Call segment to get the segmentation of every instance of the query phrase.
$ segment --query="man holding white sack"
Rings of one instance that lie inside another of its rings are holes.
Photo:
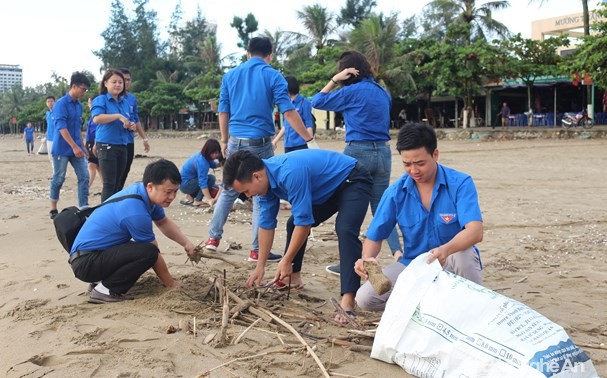
[[[418,123],[404,126],[399,131],[396,147],[403,161],[406,173],[395,182],[385,191],[366,234],[367,238],[363,245],[362,258],[355,263],[355,272],[363,278],[368,279],[368,274],[362,261],[370,261],[377,264],[376,256],[380,253],[382,241],[386,239],[397,223],[403,235],[404,254],[400,260],[383,269],[383,273],[391,280],[393,287],[399,275],[413,259],[423,253],[430,252],[429,263],[437,259],[445,270],[482,285],[482,266],[479,253],[475,245],[483,240],[483,227],[477,192],[473,180],[469,175],[444,166],[438,163],[439,152],[437,148],[437,139],[434,130],[423,124]],[[376,293],[368,281],[356,293],[356,302],[360,308],[367,311],[378,311],[383,310],[392,290],[380,296]]]

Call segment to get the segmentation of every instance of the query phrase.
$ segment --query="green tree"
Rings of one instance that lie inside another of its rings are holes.
[[[552,75],[557,75],[559,71],[558,65],[561,59],[557,52],[557,48],[561,46],[569,46],[568,36],[564,36],[549,38],[542,41],[524,38],[518,34],[500,42],[501,50],[510,52],[509,59],[503,62],[505,69],[504,76],[514,78],[519,78],[526,84],[527,88],[528,109],[532,109],[532,91],[534,83],[539,76]]]
[[[318,4],[315,4],[310,6],[306,6],[301,10],[297,11],[297,16],[307,31],[310,42],[318,52],[329,43],[331,35],[335,30],[335,16],[324,7]]]
[[[493,11],[504,9],[510,6],[509,1],[503,0],[491,1],[479,4],[477,0],[432,0],[427,6],[429,10],[428,16],[430,23],[434,22],[435,27],[441,27],[445,29],[452,23],[461,23],[467,26],[467,28],[461,29],[463,33],[462,37],[465,44],[469,44],[478,39],[488,40],[486,36],[496,34],[502,37],[507,37],[510,33],[506,26],[493,18]]]
[[[258,30],[258,22],[255,17],[252,13],[248,13],[244,19],[235,15],[230,26],[236,29],[240,42],[237,43],[237,46],[246,50],[253,33]]]
[[[337,23],[340,25],[350,25],[355,28],[359,26],[363,20],[369,17],[373,9],[378,3],[374,0],[346,0],[346,4],[340,9],[340,14],[337,18]]]
[[[110,19],[107,28],[100,34],[104,40],[104,46],[99,50],[92,52],[102,61],[102,68],[125,66],[134,67],[136,62],[137,42],[135,38],[135,33],[125,11],[123,4],[120,0],[112,0]]]

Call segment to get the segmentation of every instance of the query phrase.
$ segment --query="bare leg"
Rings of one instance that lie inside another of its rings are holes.
[[[96,165],[93,163],[88,163],[89,179],[89,188],[91,187],[95,179],[96,173],[97,172]]]

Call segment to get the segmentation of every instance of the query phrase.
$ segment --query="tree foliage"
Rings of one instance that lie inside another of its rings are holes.
[[[337,23],[340,25],[350,25],[355,28],[359,26],[363,20],[369,17],[373,9],[378,3],[374,0],[346,0],[346,4],[340,9],[340,14],[337,18]]]

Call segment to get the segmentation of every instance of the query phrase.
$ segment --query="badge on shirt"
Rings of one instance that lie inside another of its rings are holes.
[[[449,224],[456,216],[456,214],[450,213],[446,214],[440,214],[441,219],[447,224]]]

